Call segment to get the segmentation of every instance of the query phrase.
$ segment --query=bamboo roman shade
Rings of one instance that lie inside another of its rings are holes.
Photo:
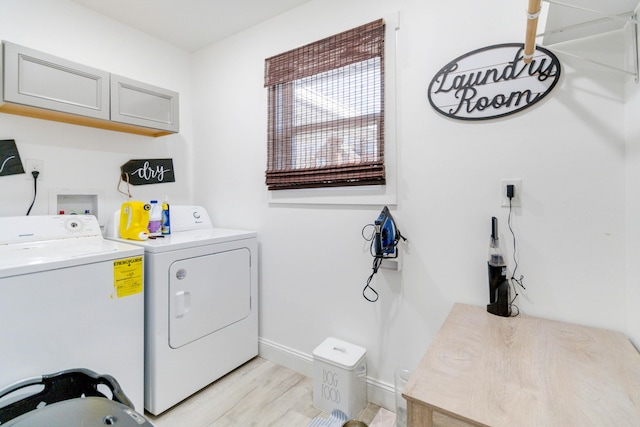
[[[385,184],[384,153],[384,20],[379,20],[270,58],[265,61],[265,85],[268,89],[268,156],[266,182],[269,190],[320,187]]]

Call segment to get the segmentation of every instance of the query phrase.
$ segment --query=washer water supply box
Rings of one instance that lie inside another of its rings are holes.
[[[364,348],[329,337],[313,351],[313,370],[314,374],[313,399],[313,406],[327,414],[337,409],[345,413],[349,419],[355,418],[366,405],[367,401],[366,378],[366,352]]]

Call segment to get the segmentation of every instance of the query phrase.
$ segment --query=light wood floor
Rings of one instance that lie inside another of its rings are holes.
[[[251,426],[262,427],[307,427],[312,419],[319,416],[329,417],[313,407],[313,379],[264,359],[257,357],[159,416],[155,417],[147,413],[148,418],[157,427],[247,427]],[[368,423],[372,421],[379,409],[377,405],[369,404],[358,414],[358,419]]]

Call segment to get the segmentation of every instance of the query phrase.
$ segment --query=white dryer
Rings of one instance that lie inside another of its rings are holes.
[[[199,206],[185,206],[171,205],[171,235],[143,241],[125,241],[145,248],[146,315],[145,382],[145,409],[156,416],[252,358],[258,355],[258,260],[257,237],[255,232],[214,228],[205,209]],[[106,231],[106,238],[118,238],[120,212],[116,212]]]
[[[101,374],[109,374],[117,380],[138,411],[142,412],[143,404],[144,322],[143,251],[138,247],[104,239],[95,216],[72,216],[0,217],[0,331],[0,390],[20,381],[69,369],[85,368]]]

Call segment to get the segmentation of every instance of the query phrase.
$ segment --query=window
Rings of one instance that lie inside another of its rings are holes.
[[[268,155],[266,183],[270,190],[363,185],[380,185],[385,183],[384,148],[384,20],[376,21],[267,59],[265,65],[265,85],[268,89]]]

